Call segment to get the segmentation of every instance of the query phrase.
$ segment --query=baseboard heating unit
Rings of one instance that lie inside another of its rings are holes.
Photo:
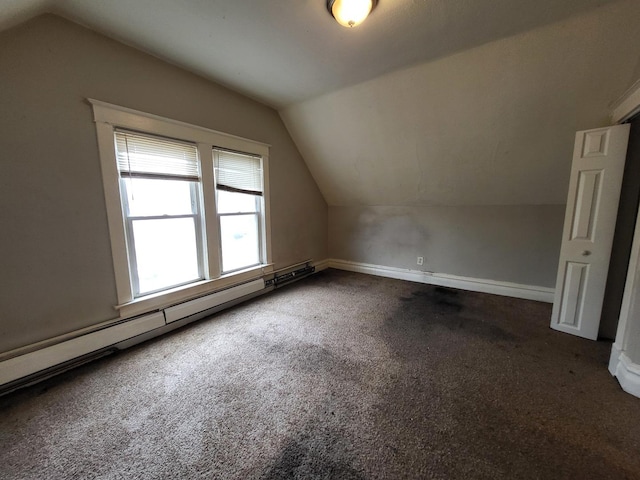
[[[4,394],[44,379],[101,356],[162,334],[195,320],[238,303],[248,298],[273,289],[272,285],[267,287],[263,278],[245,283],[133,318],[117,320],[96,326],[95,330],[87,332],[78,332],[77,336],[19,355],[14,356],[0,362],[0,394]]]
[[[164,314],[166,323],[170,323],[218,306],[236,299],[259,291],[265,288],[265,281],[260,279],[247,283],[186,302],[164,309]]]
[[[10,358],[0,363],[0,392],[5,392],[7,386],[10,390],[23,386],[20,382],[17,386],[14,382],[24,378],[29,383],[33,383],[33,379],[28,377],[34,374],[65,363],[111,346],[119,342],[150,331],[165,325],[164,317],[162,312],[155,312],[150,314],[131,319],[121,321],[111,326],[83,335],[22,355]]]
[[[279,287],[307,277],[316,271],[316,267],[309,260],[268,273],[263,271],[262,276],[224,289],[182,302],[173,304],[135,317],[108,321],[35,344],[10,352],[0,355],[0,395],[34,383],[80,365],[163,334],[187,324],[209,316],[217,312]]]
[[[275,273],[273,279],[266,280],[265,284],[267,287],[272,286],[276,288],[303,278],[315,272],[316,268],[309,263],[311,262],[305,262],[303,266],[294,269],[290,268],[281,270]]]

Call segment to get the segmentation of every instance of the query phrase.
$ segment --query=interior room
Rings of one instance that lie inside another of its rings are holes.
[[[640,3],[636,0],[475,0],[356,0],[366,11],[342,11],[348,0],[233,1],[229,0],[0,0],[0,145],[2,149],[0,292],[0,477],[12,478],[640,478],[640,222],[636,222],[640,189]]]

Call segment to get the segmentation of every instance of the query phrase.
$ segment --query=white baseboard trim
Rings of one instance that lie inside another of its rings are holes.
[[[612,376],[616,376],[617,368],[620,360],[620,356],[622,352],[618,345],[615,342],[612,346],[611,354],[609,363],[608,368],[609,371]]]
[[[622,388],[626,392],[640,398],[640,365],[633,363],[619,347],[615,343],[612,347],[612,351],[609,366],[609,370],[612,375],[616,377]]]
[[[326,269],[329,268],[329,264],[330,260],[326,259],[325,260],[312,262],[312,264],[315,268],[315,271],[318,272]]]
[[[336,259],[330,259],[326,261],[329,267],[338,269],[415,282],[491,294],[538,301],[549,303],[553,303],[554,297],[554,289],[545,287],[525,285],[515,283],[473,278],[439,273],[427,272],[369,264]]]

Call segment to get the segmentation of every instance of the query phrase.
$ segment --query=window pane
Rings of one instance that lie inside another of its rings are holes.
[[[198,271],[198,253],[194,218],[173,219],[141,220],[133,221],[133,229],[140,295],[146,293],[188,282],[197,280],[201,278]]]
[[[258,220],[258,215],[240,215],[238,216],[224,216],[220,217],[222,260],[222,268],[224,272],[235,270],[245,267],[260,264],[259,249]]]
[[[256,212],[257,210],[256,202],[259,197],[254,195],[218,190],[217,193],[217,205],[218,213],[235,213]]]
[[[129,206],[129,216],[189,215],[195,212],[195,199],[192,199],[191,187],[195,182],[180,180],[153,179],[139,178],[129,178],[123,177]]]

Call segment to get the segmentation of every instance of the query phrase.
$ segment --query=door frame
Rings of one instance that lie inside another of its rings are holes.
[[[613,111],[611,116],[612,124],[620,124],[628,120],[640,112],[640,79],[638,79],[622,96],[616,103],[616,106]]]
[[[617,378],[623,390],[635,396],[640,397],[640,364],[633,363],[626,353],[629,334],[629,327],[631,322],[640,322],[640,270],[640,209],[637,216],[624,291],[623,300],[620,313],[615,341],[612,348],[609,366],[610,373]],[[626,91],[616,105],[612,113],[611,118],[613,124],[621,124],[640,113],[640,79]]]

